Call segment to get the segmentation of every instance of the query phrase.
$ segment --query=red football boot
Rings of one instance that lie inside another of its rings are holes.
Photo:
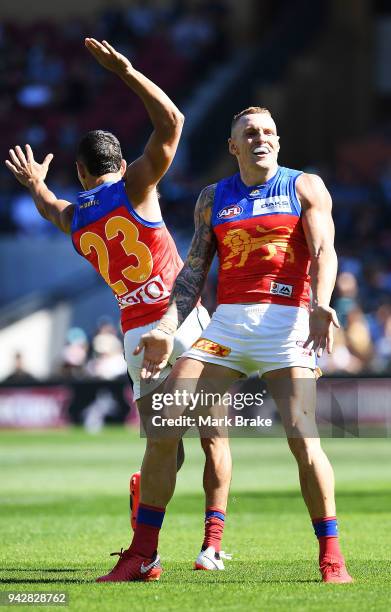
[[[136,526],[138,509],[140,501],[140,484],[141,476],[140,472],[136,472],[131,476],[130,481],[130,514],[131,526],[134,532]]]
[[[139,581],[156,581],[160,579],[162,569],[159,556],[157,551],[151,559],[147,559],[131,552],[129,549],[124,551],[121,548],[121,552],[111,553],[111,555],[119,555],[119,560],[112,570],[106,575],[99,577],[95,582],[116,582]]]
[[[338,558],[325,555],[320,562],[320,571],[322,575],[322,582],[327,583],[349,583],[353,582],[353,578],[349,574],[346,568],[345,563],[343,557]]]

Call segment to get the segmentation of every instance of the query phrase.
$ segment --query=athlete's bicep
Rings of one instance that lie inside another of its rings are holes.
[[[194,214],[194,218],[195,230],[190,248],[184,265],[188,267],[192,270],[207,273],[211,264],[217,248],[216,239],[212,225],[212,211],[216,185],[210,185],[202,191],[197,201]]]
[[[133,199],[141,199],[158,184],[169,168],[174,158],[178,145],[181,133],[182,123],[165,138],[155,130],[150,137],[145,147],[143,154],[127,167],[125,177],[128,190],[131,190]]]
[[[311,257],[317,257],[321,250],[329,249],[333,249],[334,237],[335,232],[332,214],[332,202],[331,197],[328,191],[320,177],[313,175],[302,175],[300,183],[298,182],[297,189],[302,205],[302,218],[303,228],[307,242]]]
[[[205,188],[201,193],[196,204],[194,216],[195,224],[195,231],[189,251],[183,267],[176,280],[171,294],[170,305],[167,314],[177,319],[178,324],[182,323],[191,312],[202,292],[209,269],[216,251],[216,242],[212,225],[212,212],[215,190],[215,184]]]

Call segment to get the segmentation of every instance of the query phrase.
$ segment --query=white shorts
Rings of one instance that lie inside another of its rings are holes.
[[[208,326],[203,332],[201,337],[183,356],[206,362],[224,366],[240,372],[248,376],[252,373],[258,371],[260,375],[270,371],[288,367],[299,366],[312,369],[316,369],[316,358],[303,345],[309,335],[309,315],[306,309],[299,307],[274,304],[223,304],[218,306]]]
[[[142,335],[153,329],[157,326],[158,321],[127,331],[124,336],[124,344],[125,358],[127,365],[129,375],[133,383],[133,394],[135,400],[155,390],[168,376],[174,363],[182,354],[186,350],[197,340],[210,321],[209,315],[206,309],[202,306],[198,306],[192,311],[179,328],[176,333],[174,339],[174,348],[167,365],[160,373],[158,378],[152,380],[148,385],[143,385],[142,391],[140,388],[140,375],[143,358],[143,353],[136,356],[132,354]]]

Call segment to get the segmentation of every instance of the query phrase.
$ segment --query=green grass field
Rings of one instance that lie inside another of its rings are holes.
[[[234,472],[223,548],[234,555],[225,572],[194,572],[191,567],[202,540],[204,506],[201,483],[203,457],[197,439],[185,440],[186,462],[179,475],[176,494],[168,509],[160,541],[160,552],[165,570],[159,583],[95,584],[93,579],[110,568],[117,560],[108,554],[128,546],[130,535],[128,512],[128,476],[138,467],[144,444],[137,434],[124,429],[107,429],[100,434],[90,435],[81,430],[40,433],[0,432],[1,501],[0,510],[1,573],[0,586],[1,591],[67,591],[71,610],[179,610],[310,610],[391,610],[391,446],[389,440],[373,439],[362,440],[350,439],[325,440],[324,445],[334,465],[337,479],[338,513],[342,545],[349,568],[356,580],[353,585],[324,585],[320,583],[317,565],[317,544],[299,492],[295,465],[283,439],[233,439]]]

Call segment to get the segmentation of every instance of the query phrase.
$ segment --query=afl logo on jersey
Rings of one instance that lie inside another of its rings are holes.
[[[243,207],[237,204],[227,206],[220,210],[217,216],[220,219],[230,219],[240,215],[243,213]]]

